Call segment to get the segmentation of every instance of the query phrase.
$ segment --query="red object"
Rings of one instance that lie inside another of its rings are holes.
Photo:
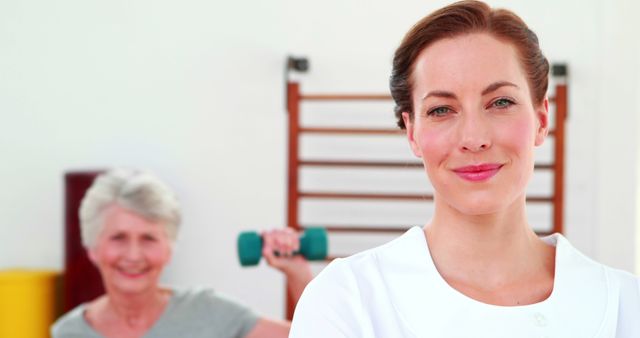
[[[98,270],[89,259],[86,251],[82,244],[80,229],[80,222],[78,213],[81,202],[86,192],[93,182],[99,171],[88,171],[86,172],[70,172],[65,174],[65,252],[64,291],[64,311],[66,312],[83,303],[90,301],[103,294],[104,290],[101,277]]]

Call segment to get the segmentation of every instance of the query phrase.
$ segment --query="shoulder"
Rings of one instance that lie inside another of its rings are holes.
[[[403,268],[410,266],[417,268],[424,264],[424,259],[428,258],[428,251],[426,242],[423,231],[420,227],[413,227],[400,236],[380,246],[367,250],[361,252],[343,259],[336,259],[323,270],[310,284],[321,284],[325,283],[355,286],[370,282],[372,277],[381,277],[397,267]]]
[[[622,296],[626,296],[640,300],[639,283],[638,277],[628,272],[610,267],[594,260],[587,256],[571,245],[567,239],[560,235],[557,236],[558,246],[557,252],[563,255],[563,264],[560,265],[561,273],[563,273],[567,270],[575,270],[581,273],[579,276],[583,278],[597,276],[607,288],[614,291]]]
[[[582,289],[593,297],[596,295],[601,294],[621,300],[630,296],[638,302],[638,278],[630,273],[607,266],[590,258],[571,245],[567,239],[560,235],[557,235],[556,261],[560,264],[556,267],[556,272],[560,279],[567,284],[574,285],[574,288]]]
[[[316,276],[305,288],[297,305],[294,315],[294,321],[311,316],[321,315],[332,317],[337,320],[344,316],[343,311],[353,311],[353,308],[358,306],[359,299],[360,299],[358,287],[354,276],[353,265],[361,264],[367,259],[367,255],[359,255],[358,259],[348,258],[350,259],[340,258],[335,259]]]
[[[238,301],[228,296],[215,291],[214,289],[206,287],[190,287],[192,288],[174,289],[174,299],[172,300],[174,308],[181,309],[190,310],[194,312],[202,312],[208,315],[219,312],[240,311],[248,311],[248,308]]]
[[[254,327],[258,319],[258,315],[246,306],[230,297],[219,293],[210,288],[204,287],[193,287],[182,289],[173,289],[174,294],[171,303],[170,315],[168,321],[177,326],[183,326],[188,324],[189,327],[215,328],[220,335],[226,337],[224,334],[232,333],[240,337],[244,336],[250,329]]]
[[[85,307],[84,303],[68,312],[58,319],[51,327],[51,333],[52,337],[57,338],[80,337],[86,337],[88,333],[85,322],[84,321],[83,314]]]
[[[376,299],[384,296],[386,279],[385,274],[393,272],[393,266],[408,260],[407,256],[417,247],[425,249],[419,241],[422,233],[420,228],[412,228],[403,235],[383,245],[362,252],[346,258],[335,259],[310,282],[305,289],[297,306],[294,315],[290,337],[346,337],[361,336],[363,331],[370,330],[372,323],[369,313],[371,306],[376,306]]]
[[[362,265],[366,263],[368,257],[364,255],[360,255],[357,260],[353,259],[338,258],[334,260],[326,267],[308,284],[303,293],[303,296],[309,295],[310,296],[317,294],[325,294],[326,292],[351,293],[358,290],[354,277],[354,265],[356,268],[364,266]]]
[[[640,337],[640,323],[637,318],[640,318],[640,279],[628,272],[608,267],[605,267],[611,284],[618,289],[617,300],[618,298],[617,317],[617,332],[616,337],[625,338]]]
[[[352,259],[339,259],[334,260],[308,284],[296,306],[289,337],[296,338],[309,338],[332,337],[339,338],[360,336],[359,329],[363,316],[362,306],[359,292],[351,265],[356,262]],[[359,259],[366,259],[366,255],[360,255]]]
[[[363,284],[372,282],[372,278],[380,277],[389,268],[413,262],[409,257],[415,257],[418,251],[426,252],[426,244],[420,228],[414,227],[392,241],[371,249],[366,250],[348,257],[335,259],[313,279],[305,289],[305,293],[319,292],[325,292],[329,291],[342,292],[347,291],[351,294],[356,293]]]
[[[620,287],[620,293],[621,297],[628,298],[632,298],[637,300],[635,301],[640,301],[640,278],[626,271],[604,266],[610,278],[614,280]]]
[[[611,283],[619,287],[619,307],[620,315],[623,315],[627,313],[633,313],[635,319],[640,318],[640,279],[636,276],[626,271],[621,270],[608,267],[605,267]]]
[[[346,258],[337,260],[328,265],[326,274],[330,277],[335,277],[335,275],[342,275],[342,277],[351,276],[357,277],[361,275],[369,277],[373,274],[378,274],[385,273],[387,269],[399,266],[415,265],[417,267],[425,263],[424,259],[428,258],[428,250],[426,241],[422,229],[416,226],[410,229],[398,237],[382,245],[361,252]]]
[[[589,306],[594,309],[602,309],[606,318],[606,322],[616,328],[616,337],[640,337],[640,322],[636,319],[640,317],[640,279],[631,273],[610,267],[589,258],[568,244],[567,240],[560,236],[558,240],[564,242],[566,262],[558,273],[571,278],[563,278],[565,282],[570,282],[571,289],[575,296],[580,296],[584,305],[586,301],[599,306]]]

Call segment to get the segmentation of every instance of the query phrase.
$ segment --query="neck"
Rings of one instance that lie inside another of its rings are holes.
[[[473,215],[466,214],[452,207],[435,195],[435,211],[433,219],[427,227],[431,232],[445,235],[455,236],[457,242],[462,241],[466,241],[476,249],[485,246],[493,246],[496,244],[504,245],[505,240],[512,240],[530,236],[533,232],[528,225],[524,204],[525,197],[523,196],[515,200],[512,204],[505,208],[492,213]]]
[[[147,328],[153,325],[165,308],[169,298],[167,293],[158,288],[154,288],[140,293],[132,294],[125,294],[117,292],[108,292],[106,308],[108,308],[116,320],[122,320],[128,327],[135,328]]]
[[[524,196],[517,199],[508,207],[493,213],[480,215],[467,215],[447,205],[436,196],[436,210],[432,222],[424,228],[429,247],[435,264],[444,276],[448,275],[454,279],[467,279],[471,284],[475,280],[480,281],[489,287],[501,285],[514,281],[542,268],[548,269],[543,253],[545,244],[540,240],[528,225],[526,217]],[[456,267],[447,271],[448,267]]]

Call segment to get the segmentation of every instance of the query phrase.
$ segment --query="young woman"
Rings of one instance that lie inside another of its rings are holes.
[[[290,322],[262,318],[247,308],[207,288],[194,288],[182,289],[164,288],[159,285],[160,274],[170,259],[181,218],[179,204],[170,189],[155,177],[147,173],[122,170],[114,170],[98,176],[82,201],[80,212],[82,239],[91,260],[99,269],[107,293],[89,303],[80,305],[58,320],[52,328],[52,337],[57,338],[149,338],[172,337],[207,338],[255,338],[288,337]],[[312,277],[309,265],[302,257],[290,255],[299,247],[298,236],[291,230],[273,230],[263,234],[264,243],[263,254],[270,265],[280,270],[288,276],[290,292],[296,300]],[[278,257],[274,256],[275,251],[283,254]]]
[[[462,1],[438,10],[420,21],[408,32],[395,54],[390,85],[399,127],[404,128],[413,153],[422,160],[427,174],[434,188],[435,211],[433,217],[423,228],[415,227],[390,243],[332,263],[306,288],[296,310],[290,338],[344,337],[640,337],[640,286],[637,277],[594,262],[581,254],[560,234],[539,239],[527,223],[525,192],[534,167],[534,148],[542,144],[548,132],[548,101],[546,96],[549,66],[539,47],[537,37],[520,18],[510,11],[492,9],[481,1]]]

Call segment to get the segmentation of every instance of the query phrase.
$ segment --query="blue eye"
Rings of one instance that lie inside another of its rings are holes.
[[[427,112],[428,117],[429,116],[432,116],[439,117],[447,115],[451,110],[447,107],[437,107]]]
[[[506,108],[514,104],[515,103],[511,100],[504,98],[500,98],[493,102],[493,106],[499,108]]]

